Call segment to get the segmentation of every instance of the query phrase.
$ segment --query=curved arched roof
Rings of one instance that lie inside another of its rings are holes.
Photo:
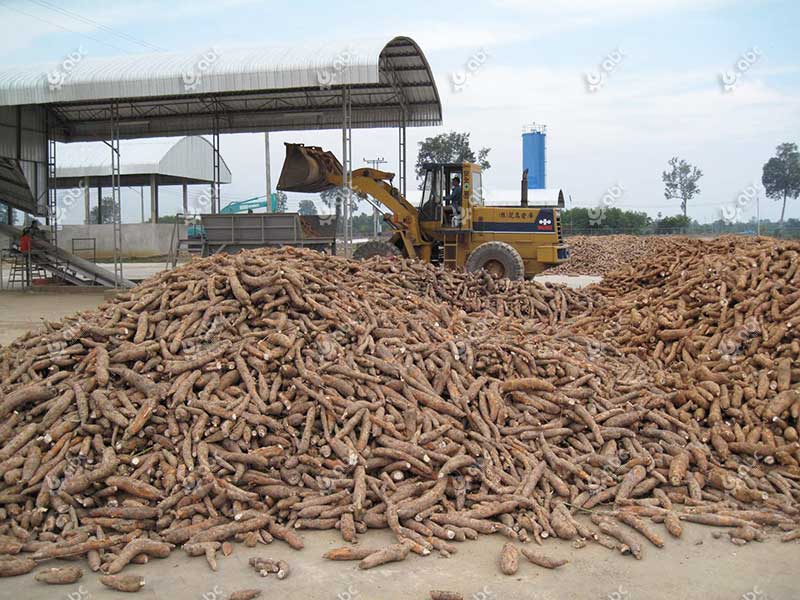
[[[421,49],[411,38],[400,36],[387,41],[354,41],[341,44],[305,44],[301,47],[245,49],[211,48],[204,52],[181,54],[148,54],[104,59],[80,58],[68,69],[62,64],[0,70],[0,105],[47,105],[58,122],[50,136],[63,142],[108,138],[112,103],[118,104],[121,138],[151,137],[210,133],[214,115],[218,116],[220,133],[341,128],[343,87],[350,88],[353,128],[440,125],[442,120],[441,103],[431,69]]]
[[[120,143],[120,185],[148,185],[150,175],[157,175],[159,185],[200,184],[213,183],[213,147],[208,140],[200,136],[192,136],[179,139],[151,140],[127,140]],[[60,145],[57,150],[57,162],[56,175],[59,189],[75,187],[84,178],[89,177],[98,185],[110,185],[111,163],[111,151],[103,141]],[[220,184],[231,183],[231,172],[224,160],[220,156]]]

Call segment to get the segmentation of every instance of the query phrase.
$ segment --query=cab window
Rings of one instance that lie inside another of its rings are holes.
[[[473,172],[471,175],[472,182],[471,195],[471,204],[474,206],[484,206],[482,179],[482,174],[478,172]]]

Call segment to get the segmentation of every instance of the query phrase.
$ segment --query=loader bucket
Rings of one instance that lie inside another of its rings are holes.
[[[330,182],[330,176],[337,176],[341,179],[343,168],[332,152],[326,151],[319,147],[296,144],[286,143],[286,155],[277,186],[278,190],[298,192],[319,192],[336,187],[340,184]]]

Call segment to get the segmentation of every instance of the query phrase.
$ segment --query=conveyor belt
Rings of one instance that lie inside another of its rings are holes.
[[[32,261],[54,276],[74,285],[85,286],[97,285],[109,287],[115,287],[115,278],[113,273],[91,262],[70,253],[38,238],[33,238],[31,255]],[[18,239],[22,232],[18,228],[4,224],[0,224],[0,232],[14,239]],[[120,287],[130,288],[134,286],[134,282],[124,279],[119,283]]]

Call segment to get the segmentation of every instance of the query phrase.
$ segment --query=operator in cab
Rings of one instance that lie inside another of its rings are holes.
[[[452,227],[459,227],[461,220],[461,204],[462,188],[460,178],[457,176],[452,179],[452,188],[451,192],[443,198],[445,206],[452,206]]]

